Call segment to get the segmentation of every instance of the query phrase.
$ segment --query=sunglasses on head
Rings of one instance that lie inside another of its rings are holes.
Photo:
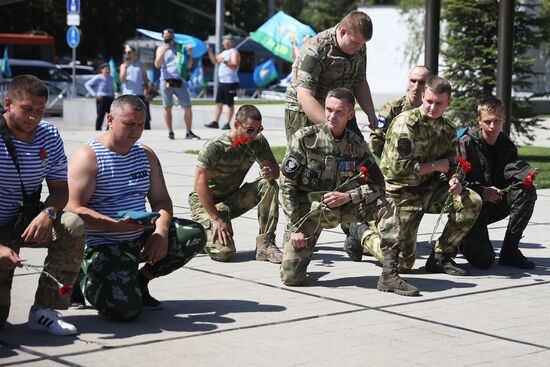
[[[238,122],[238,123],[243,130],[246,130],[244,131],[248,134],[258,133],[257,134],[261,133],[264,129],[263,126],[261,126],[257,128],[251,127],[247,127],[243,126],[241,122]]]

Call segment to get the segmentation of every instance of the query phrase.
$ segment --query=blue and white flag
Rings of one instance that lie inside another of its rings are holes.
[[[278,79],[278,73],[274,61],[270,58],[265,62],[259,65],[254,69],[253,78],[254,82],[258,87],[262,88],[268,85],[273,81]]]
[[[114,89],[117,93],[121,91],[121,84],[119,74],[115,63],[113,58],[110,58],[108,62],[109,67],[110,71],[110,74],[113,78],[113,85]]]
[[[191,74],[188,83],[188,89],[197,95],[204,89],[206,89],[207,83],[204,77],[203,67],[202,63],[202,59],[199,59],[195,68]]]
[[[316,32],[309,26],[302,23],[283,12],[279,11],[251,35],[251,39],[259,43],[274,54],[290,62],[293,61],[291,54],[293,40],[299,48],[302,43],[302,39],[307,35],[315,36]]]
[[[0,64],[0,68],[2,73],[5,78],[11,78],[12,76],[10,65],[9,66],[8,50],[7,45],[4,50],[4,53],[2,63]]]

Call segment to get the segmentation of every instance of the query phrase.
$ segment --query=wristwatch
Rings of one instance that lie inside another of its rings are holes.
[[[45,208],[43,211],[48,217],[54,221],[56,220],[57,216],[57,212],[49,208]]]

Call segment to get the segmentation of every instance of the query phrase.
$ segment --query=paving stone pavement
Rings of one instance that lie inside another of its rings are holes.
[[[229,263],[215,263],[206,255],[199,255],[183,268],[165,277],[153,280],[150,285],[151,294],[163,302],[163,310],[145,311],[135,322],[119,323],[100,317],[94,309],[62,311],[66,320],[75,324],[81,333],[75,337],[56,337],[27,329],[25,325],[39,274],[21,269],[16,271],[13,287],[11,312],[8,322],[0,332],[0,366],[150,366],[331,366],[337,364],[348,366],[435,366],[523,366],[546,365],[550,357],[550,265],[549,219],[550,190],[540,190],[534,214],[522,243],[524,254],[537,263],[536,270],[525,271],[496,265],[485,271],[469,268],[471,276],[461,277],[425,273],[424,264],[429,254],[428,241],[437,216],[426,215],[419,230],[418,260],[407,279],[422,290],[422,297],[410,298],[376,291],[376,283],[381,270],[372,257],[364,257],[361,263],[350,262],[342,248],[345,236],[337,229],[323,232],[309,269],[309,278],[303,287],[287,287],[280,283],[278,265],[254,261],[254,239],[257,234],[256,212],[252,211],[234,221],[237,252],[235,260]],[[184,130],[176,130],[176,140],[170,142],[161,128],[144,132],[142,141],[152,147],[160,157],[177,216],[189,217],[188,194],[192,190],[196,155],[183,153],[190,149],[199,149],[204,142],[183,140]],[[95,136],[95,132],[82,127],[75,127],[60,119],[52,119],[59,124],[69,157],[80,144]],[[45,249],[23,249],[20,255],[31,264],[43,263]],[[490,234],[497,251],[504,236],[506,220],[490,226]],[[273,146],[285,144],[282,127],[267,128],[264,134]],[[194,131],[203,138],[213,137],[222,131],[200,129],[204,121],[196,121]],[[281,245],[284,216],[281,215],[277,241]],[[254,167],[247,177],[252,181],[258,173]],[[456,262],[466,264],[460,255]]]

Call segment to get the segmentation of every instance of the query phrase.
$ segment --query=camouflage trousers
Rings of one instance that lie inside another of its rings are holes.
[[[78,274],[80,264],[82,260],[85,237],[85,226],[83,222],[77,215],[67,212],[61,212],[53,223],[50,240],[44,244],[25,244],[20,238],[12,239],[9,233],[0,232],[0,242],[19,253],[21,247],[48,248],[47,256],[44,262],[44,270],[64,284],[73,284]],[[51,309],[68,309],[71,294],[59,295],[59,287],[57,283],[43,273],[38,280],[38,287],[35,294],[35,303]],[[4,324],[8,317],[10,306],[10,295],[14,271],[0,271],[0,327]]]
[[[301,128],[315,125],[312,121],[308,119],[307,115],[303,112],[296,111],[285,109],[285,130],[286,134],[287,142],[290,141],[291,136],[295,134]],[[355,117],[347,123],[347,128],[351,130],[363,138],[363,134],[358,126],[357,121]]]
[[[86,248],[82,264],[83,278],[80,284],[81,291],[89,302],[102,314],[120,320],[130,320],[138,316],[142,309],[142,296],[139,283],[138,272],[138,263],[148,260],[139,254],[150,232],[138,239],[114,245],[102,245]],[[204,246],[206,237],[203,227],[199,224],[190,220],[174,218],[169,230],[168,247],[167,255],[155,264],[146,263],[141,270],[150,279],[166,275],[180,268],[193,258]]]
[[[494,250],[489,237],[487,226],[492,223],[499,221],[509,216],[507,231],[511,233],[521,235],[527,226],[534,210],[535,202],[537,198],[536,189],[532,187],[528,189],[521,187],[504,194],[503,199],[496,203],[484,202],[480,214],[469,232],[464,238],[461,245],[460,250],[469,263],[475,267],[483,269],[489,268],[493,264],[495,257]]]
[[[406,192],[405,190],[398,192],[387,192],[388,198],[395,201],[399,209],[400,220],[403,239],[401,243],[398,264],[398,272],[408,272],[415,264],[418,229],[424,213],[437,214],[441,212],[448,195],[448,184],[435,181],[430,185],[414,192]],[[466,235],[474,223],[480,211],[482,202],[478,194],[472,190],[464,188],[461,194],[452,196],[452,206],[448,215],[448,220],[441,235],[434,245],[434,251],[438,253],[447,253],[454,256],[457,246]],[[361,241],[364,248],[383,263],[383,257],[380,238],[373,229],[373,223],[369,223],[369,229],[363,233]]]
[[[240,188],[229,195],[215,205],[220,217],[231,226],[231,219],[237,218],[253,208],[257,206],[258,219],[259,225],[259,234],[268,234],[275,235],[279,214],[279,204],[277,199],[279,190],[277,182],[267,180],[262,178],[250,183],[245,183]],[[206,230],[207,236],[207,241],[205,250],[213,260],[225,262],[231,260],[237,251],[233,239],[229,245],[224,245],[217,240],[213,242],[212,224],[209,215],[202,206],[196,193],[191,193],[189,197],[189,202],[191,209],[191,218],[196,221],[202,224]]]
[[[283,261],[280,268],[282,281],[286,285],[300,285],[306,280],[307,268],[311,260],[315,246],[323,229],[333,228],[342,223],[364,222],[371,221],[375,223],[381,246],[391,248],[399,245],[401,237],[398,209],[395,204],[382,196],[379,196],[369,203],[361,202],[356,204],[350,203],[346,204],[341,207],[333,209],[326,207],[317,214],[310,216],[299,229],[307,238],[307,248],[295,248],[290,242],[290,237],[295,230],[289,222],[286,227],[284,239]],[[307,208],[301,211],[301,216],[306,215],[310,205],[308,201],[300,202],[299,208]]]

